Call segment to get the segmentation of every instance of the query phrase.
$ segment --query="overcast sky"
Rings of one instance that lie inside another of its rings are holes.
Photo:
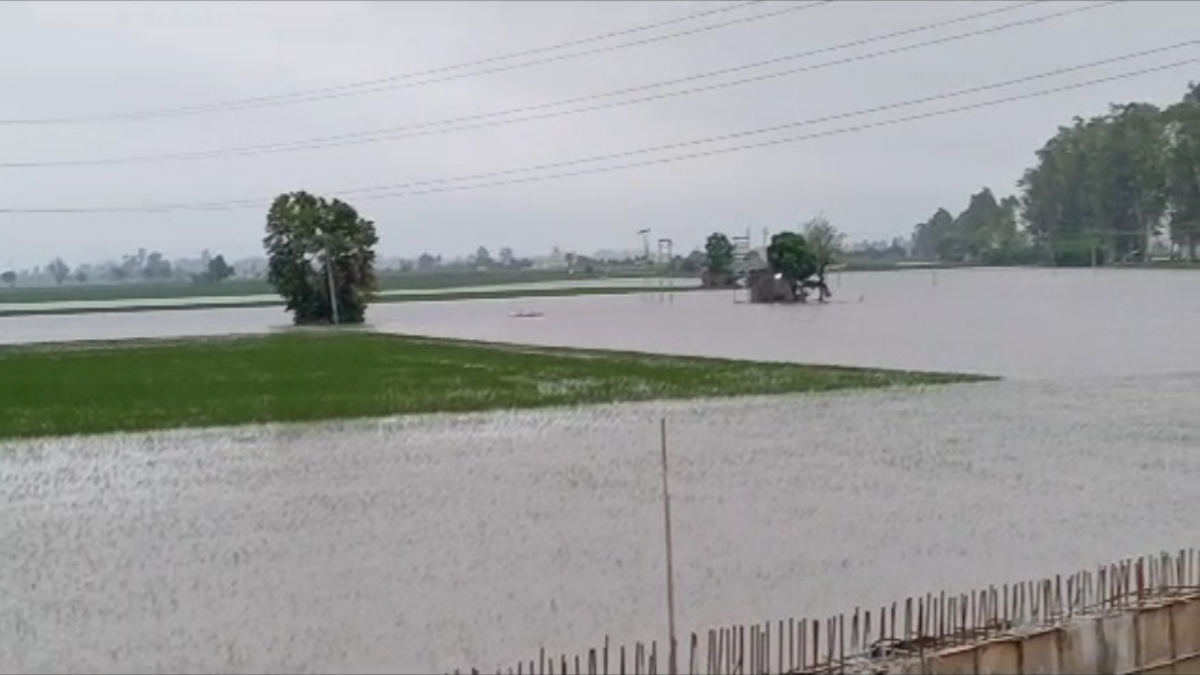
[[[116,256],[143,246],[177,258],[209,248],[236,258],[258,254],[268,200],[280,192],[303,189],[335,197],[344,189],[478,174],[716,136],[936,95],[1196,38],[1200,2],[1128,2],[1038,24],[880,58],[697,94],[600,111],[480,129],[298,152],[188,161],[45,168],[0,168],[0,208],[99,207],[256,199],[252,208],[214,212],[0,215],[0,264],[34,265],[60,254],[71,263]],[[559,180],[391,199],[347,199],[379,227],[383,255],[462,254],[481,244],[534,255],[557,245],[570,250],[636,246],[643,226],[690,249],[712,231],[780,230],[822,211],[853,239],[903,236],[939,206],[962,209],[970,192],[986,185],[1006,194],[1058,123],[1103,111],[1111,101],[1175,102],[1200,69],[1194,65],[1035,99],[872,130],[681,162]],[[507,54],[721,7],[719,2],[89,2],[0,2],[0,119],[40,118],[163,109],[332,87]],[[835,2],[817,8],[612,52],[457,80],[301,104],[152,119],[84,124],[0,126],[0,163],[39,162],[153,155],[285,142],[425,123],[559,101],[794,54],[1012,4],[979,2]],[[1194,47],[967,97],[741,140],[792,136],[969,103],[1200,56]],[[1047,2],[974,22],[745,72],[740,77],[862,54],[1058,11],[1083,3]],[[589,46],[597,47],[780,9],[793,3],[770,2]],[[632,158],[664,157],[703,147]]]

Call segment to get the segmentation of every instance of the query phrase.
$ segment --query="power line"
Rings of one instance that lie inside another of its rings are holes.
[[[1031,0],[1021,4],[990,10],[914,28],[791,55],[666,81],[550,103],[427,123],[293,141],[199,151],[110,158],[12,162],[0,162],[0,169],[27,169],[100,166],[173,161],[188,161],[305,151],[459,132],[592,112],[721,89],[888,56],[1060,18],[1113,5],[1124,0],[1110,0],[963,33],[869,53],[745,78],[622,101],[615,101],[571,110],[552,112],[512,119],[497,120],[464,126],[430,129],[463,121],[477,120],[556,107],[682,83],[797,59],[824,52],[835,51],[917,32],[926,31],[1036,4],[1043,0]]]
[[[665,41],[816,8],[829,4],[835,0],[819,0],[801,5],[793,5],[769,12],[647,38],[550,57],[410,82],[399,81],[507,59],[523,54],[544,52],[678,22],[754,4],[761,4],[765,0],[755,0],[719,10],[710,10],[678,19],[544,48],[429,70],[413,72],[345,85],[197,105],[141,111],[46,118],[0,119],[0,126],[67,124],[144,120],[158,118],[187,116],[286,105],[356,96],[414,87],[538,66]]]
[[[1179,67],[1197,62],[1200,58],[1192,58],[1138,70],[972,104],[814,133],[631,163],[485,183],[447,187],[418,191],[404,191],[409,188],[482,179],[611,160],[756,135],[960,96],[1143,55],[1138,53],[992,84],[863,110],[806,120],[760,129],[642,149],[506,170],[456,177],[335,191],[340,194],[359,194],[358,199],[381,199],[423,195],[533,182],[651,166],[786,144],[850,133],[1036,98]],[[116,207],[62,208],[0,208],[0,214],[159,213],[177,211],[213,211],[260,208],[271,200],[262,198],[213,202]]]

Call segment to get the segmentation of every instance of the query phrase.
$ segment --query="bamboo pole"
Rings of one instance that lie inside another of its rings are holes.
[[[666,576],[669,643],[668,668],[668,675],[678,675],[676,653],[675,605],[673,565],[673,553],[668,473],[668,457],[666,419],[662,418],[660,425],[663,499],[665,528]]]

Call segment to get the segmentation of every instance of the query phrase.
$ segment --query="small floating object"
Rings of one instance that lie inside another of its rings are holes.
[[[514,318],[536,318],[544,316],[542,312],[534,310],[519,310],[509,315]]]

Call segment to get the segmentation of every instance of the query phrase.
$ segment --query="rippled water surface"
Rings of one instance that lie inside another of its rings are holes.
[[[718,292],[377,304],[367,317],[377,330],[566,346],[613,348],[712,356],[981,372],[1012,377],[1067,377],[1200,371],[1200,351],[1193,346],[1200,337],[1200,273],[1184,270],[1048,270],[1029,269],[849,273],[833,276],[834,304],[784,307],[735,304],[733,292]],[[288,318],[281,308],[230,308],[226,309],[0,318],[0,343],[265,332],[286,327]],[[535,309],[545,315],[534,320],[510,317],[517,309]]]
[[[538,646],[565,649],[592,645],[603,637],[657,639],[665,632],[657,419],[670,419],[680,624],[684,627],[832,612],[928,590],[1066,571],[1134,552],[1194,544],[1200,536],[1195,506],[1200,495],[1200,376],[1112,379],[1104,384],[1015,381],[930,389],[683,404],[646,404],[571,411],[422,418],[336,427],[289,427],[127,436],[15,444],[0,459],[0,665],[4,670],[323,671],[410,671],[498,665],[534,655]]]
[[[692,403],[657,403],[536,412],[422,417],[341,425],[286,426],[0,443],[0,671],[359,671],[383,672],[491,668],[535,655],[539,646],[570,651],[612,639],[662,639],[666,633],[657,420],[669,418],[680,628],[838,612],[931,590],[1053,574],[1127,555],[1200,543],[1200,310],[1199,275],[1165,272],[962,272],[846,275],[834,289],[843,304],[787,308],[737,306],[727,293],[377,306],[371,313],[377,328],[409,332],[720,355],[972,370],[1013,376],[1006,381],[950,387]],[[277,310],[226,310],[0,320],[3,341],[253,332],[284,323]],[[507,314],[519,307],[544,310],[543,319],[515,320]]]

